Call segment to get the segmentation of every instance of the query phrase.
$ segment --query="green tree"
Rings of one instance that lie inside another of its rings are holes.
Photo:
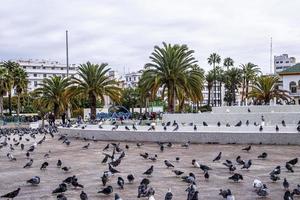
[[[0,112],[2,117],[3,115],[3,107],[4,109],[3,102],[4,104],[3,99],[3,97],[6,93],[7,89],[6,82],[6,72],[7,74],[6,68],[5,68],[1,66],[0,67]]]
[[[122,92],[121,105],[125,107],[129,110],[131,109],[132,111],[130,112],[134,113],[134,108],[137,107],[139,99],[139,95],[137,89],[131,88],[125,88]]]
[[[241,100],[243,101],[248,98],[249,88],[250,84],[252,84],[255,80],[257,77],[260,72],[261,74],[260,68],[256,65],[252,63],[249,62],[249,63],[241,65],[242,73],[242,77],[243,81],[242,86],[242,96]]]
[[[163,47],[155,46],[154,51],[151,55],[150,58],[152,62],[145,65],[145,70],[142,76],[141,81],[141,86],[146,90],[144,91],[149,91],[152,97],[156,96],[158,90],[161,86],[163,90],[162,95],[162,100],[166,91],[167,94],[168,112],[174,112],[175,110],[176,98],[178,98],[180,92],[185,91],[189,97],[196,96],[201,94],[201,87],[203,84],[203,75],[200,70],[195,69],[196,60],[193,56],[194,51],[189,49],[186,45],[182,45],[174,44],[176,45],[167,44],[163,42]]]
[[[207,105],[210,106],[211,96],[211,91],[213,86],[214,78],[214,72],[215,71],[212,70],[208,71],[208,72],[205,77],[207,85],[208,93],[208,98]]]
[[[7,61],[2,64],[2,67],[6,68],[6,72],[4,76],[5,78],[4,77],[6,84],[6,90],[8,94],[9,114],[11,115],[12,113],[12,90],[14,89],[15,83],[14,71],[21,67],[20,66],[18,63],[10,61]]]
[[[108,73],[111,68],[107,68],[108,64],[104,63],[99,65],[88,62],[85,64],[80,64],[78,71],[78,78],[74,77],[72,83],[76,84],[74,90],[75,88],[76,93],[84,95],[88,97],[91,111],[91,120],[96,120],[96,106],[97,98],[100,98],[103,103],[105,101],[104,96],[106,95],[110,97],[113,101],[118,102],[120,99],[121,94],[121,90],[118,86],[118,84],[116,80],[109,77]]]
[[[35,91],[41,98],[44,103],[44,106],[48,106],[48,108],[52,108],[53,110],[54,115],[57,117],[60,111],[65,111],[67,108],[69,101],[70,97],[72,96],[73,92],[70,88],[71,83],[69,78],[63,78],[59,76],[55,76],[48,78],[44,78],[42,83],[40,84],[40,88],[37,88]]]
[[[242,74],[241,69],[234,67],[232,68],[231,68],[225,72],[225,85],[226,89],[225,98],[224,98],[226,102],[230,105],[234,105],[236,102],[236,92],[240,86],[242,79]]]
[[[217,88],[216,80],[217,76],[216,78],[216,65],[220,63],[221,62],[221,58],[217,53],[213,53],[211,54],[210,55],[208,59],[207,57],[208,65],[209,63],[212,67],[213,65],[214,79],[214,90],[213,101],[213,105],[216,106],[216,91],[217,93],[216,86]]]
[[[26,92],[27,91],[28,81],[27,75],[26,71],[21,68],[16,68],[13,73],[14,79],[14,85],[17,96],[17,115],[19,118],[21,103],[20,105],[20,100],[22,93]]]
[[[232,58],[228,57],[224,59],[223,64],[223,66],[227,69],[225,70],[229,70],[229,68],[234,66],[234,62]]]
[[[269,104],[271,99],[275,98],[284,100],[288,101],[291,100],[290,95],[289,97],[288,91],[279,89],[277,85],[278,81],[280,80],[278,76],[266,76],[260,75],[252,85],[252,89],[249,93],[249,98],[254,98],[256,102],[256,103],[263,104]]]

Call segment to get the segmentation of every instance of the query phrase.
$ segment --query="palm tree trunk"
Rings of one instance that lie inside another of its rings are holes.
[[[208,100],[207,105],[210,106],[210,102],[211,94],[211,90],[212,89],[208,88]]]
[[[19,119],[20,109],[20,94],[18,94],[17,97],[17,116]]]
[[[249,81],[247,79],[246,84],[246,93],[245,91],[246,100],[248,98],[248,94],[249,86]]]
[[[220,97],[219,100],[220,98],[219,102],[219,106],[222,106],[222,84],[221,80],[219,84],[220,90],[219,89],[220,93]]]
[[[11,91],[9,91],[8,96],[9,110],[9,115],[12,115],[12,108],[11,95]]]
[[[244,99],[245,87],[246,82],[245,84],[245,78],[243,78],[243,82],[242,91],[242,95],[241,100],[243,103]]]
[[[59,109],[59,105],[56,103],[54,103],[54,111],[53,109],[54,115],[54,117],[55,119],[58,115]]]
[[[214,74],[214,84],[213,82],[214,86],[214,90],[213,101],[212,105],[215,106],[216,106],[216,73],[215,64],[213,64]]]
[[[0,98],[0,113],[2,117],[3,115],[3,95],[1,95]]]
[[[90,117],[91,120],[95,120],[96,118],[96,98],[93,94],[89,94],[89,100],[91,112],[91,116]]]

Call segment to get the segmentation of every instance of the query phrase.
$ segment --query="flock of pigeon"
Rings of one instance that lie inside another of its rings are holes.
[[[110,142],[101,150],[101,164],[107,166],[107,170],[103,171],[99,180],[102,186],[99,192],[99,199],[112,196],[116,200],[123,200],[119,191],[125,190],[127,184],[136,185],[136,198],[142,198],[150,200],[155,200],[156,192],[151,180],[156,170],[156,163],[163,162],[167,171],[168,170],[175,175],[175,180],[186,183],[185,191],[187,200],[200,200],[201,186],[198,181],[201,177],[190,170],[188,173],[176,167],[178,163],[182,162],[180,157],[160,160],[160,156],[165,152],[180,147],[180,152],[190,148],[191,141],[179,144],[157,142],[158,153],[146,152],[143,148],[147,144],[141,143],[137,143],[133,145]],[[71,146],[72,140],[64,135],[58,135],[56,127],[50,127],[46,129],[14,128],[12,129],[0,129],[0,152],[6,152],[7,160],[13,163],[18,159],[14,156],[14,152],[19,151],[24,152],[24,157],[29,160],[19,170],[25,170],[33,167],[35,153],[40,150],[38,147],[49,140],[57,140],[67,148]],[[300,187],[299,183],[290,183],[286,178],[281,176],[283,171],[286,173],[293,173],[297,170],[298,158],[294,158],[285,161],[285,165],[274,166],[273,170],[267,173],[272,184],[268,184],[262,181],[258,178],[254,179],[252,185],[255,196],[264,198],[270,195],[269,187],[273,184],[281,184],[284,191],[281,197],[277,199],[291,200],[300,195]],[[204,181],[209,181],[213,178],[209,175],[215,170],[209,163],[219,163],[219,166],[228,170],[228,174],[223,175],[231,182],[238,184],[244,180],[243,173],[251,169],[253,165],[253,159],[243,160],[241,156],[236,157],[231,160],[222,158],[222,152],[219,152],[215,157],[205,163],[199,161],[191,158],[190,163],[184,163],[187,168],[192,167],[202,173]],[[73,175],[62,178],[61,183],[51,191],[52,195],[59,200],[67,200],[66,194],[69,190],[78,189],[81,191],[78,195],[78,199],[85,200],[89,199],[89,195],[85,190],[85,186],[81,183],[77,175]],[[137,148],[139,153],[136,157],[136,164],[145,161],[152,163],[142,174],[130,173],[122,177],[118,167],[122,165],[128,154],[132,148]],[[72,173],[72,168],[68,166],[64,166],[64,161],[58,158],[56,163],[48,163],[47,158],[51,156],[51,150],[44,155],[45,161],[40,164],[39,170],[46,171],[49,165],[56,165],[57,169],[67,173]],[[264,161],[269,159],[268,152],[263,152],[259,155],[252,156],[253,146],[250,145],[240,150],[243,152],[249,153],[250,157]],[[235,196],[230,188],[225,187],[218,190],[221,199],[234,200]],[[22,195],[22,186],[5,194],[0,194],[2,198],[13,199],[19,195]],[[35,187],[40,186],[42,176],[35,175],[27,180],[25,184]],[[171,187],[165,192],[164,199],[166,200],[179,199],[173,194]],[[89,151],[90,147],[94,145],[88,139],[82,138],[85,143],[81,148],[82,151]],[[170,121],[163,126],[165,127],[173,127],[178,130],[179,126],[174,120],[172,126]],[[238,122],[237,126],[242,125]],[[194,129],[198,128],[194,125]],[[133,124],[133,129],[136,128]],[[20,185],[25,185],[21,182]]]

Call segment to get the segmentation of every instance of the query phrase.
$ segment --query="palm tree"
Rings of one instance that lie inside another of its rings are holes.
[[[174,44],[176,45],[167,44],[163,42],[163,47],[155,46],[154,51],[151,55],[150,58],[152,62],[145,65],[145,70],[142,76],[141,81],[141,85],[145,90],[150,92],[152,98],[156,95],[159,88],[162,87],[162,99],[164,99],[165,90],[167,92],[168,112],[174,112],[175,110],[176,97],[178,98],[180,91],[186,91],[186,94],[190,97],[192,95],[196,96],[202,93],[201,92],[200,89],[203,84],[203,75],[199,69],[198,71],[195,67],[196,62],[197,62],[193,56],[194,51],[189,49],[186,45],[182,45]]]
[[[71,83],[69,78],[63,78],[59,76],[54,76],[52,77],[43,79],[43,81],[40,85],[40,88],[37,88],[35,91],[41,98],[44,103],[44,106],[49,106],[47,107],[53,108],[54,115],[57,117],[60,111],[62,111],[66,110],[68,103],[73,91],[70,88]]]
[[[241,83],[242,79],[241,69],[233,67],[233,68],[230,69],[226,71],[225,76],[225,86],[227,90],[226,91],[225,98],[224,98],[229,104],[230,105],[234,105],[236,101],[236,92]]]
[[[208,96],[208,100],[207,105],[210,106],[211,94],[211,90],[213,86],[214,77],[214,73],[213,70],[210,70],[205,77],[206,83],[207,81]]]
[[[116,79],[111,79],[108,75],[110,68],[107,68],[108,64],[104,63],[99,65],[88,62],[85,64],[81,64],[78,69],[78,78],[74,77],[72,82],[75,84],[75,89],[77,94],[84,95],[88,97],[90,105],[91,113],[90,119],[95,121],[96,117],[96,106],[97,98],[100,98],[103,103],[105,101],[104,96],[106,95],[110,97],[114,101],[119,101],[121,94],[121,90],[118,86]]]
[[[14,86],[16,90],[17,98],[17,115],[19,118],[20,110],[20,101],[21,95],[25,90],[26,92],[28,84],[27,73],[21,68],[18,68],[13,71],[14,76]]]
[[[45,99],[39,97],[35,97],[32,103],[32,104],[34,108],[37,112],[40,117],[41,117],[42,123],[41,127],[44,128],[44,124],[45,118],[47,114],[50,110],[50,109],[47,105],[48,102],[49,104],[49,101]]]
[[[7,72],[6,68],[5,68],[1,66],[0,67],[0,112],[2,117],[3,115],[3,97],[6,93],[6,87],[7,89],[6,82],[5,76]]]
[[[249,63],[241,65],[242,71],[243,82],[242,87],[242,102],[243,100],[248,98],[249,85],[254,81],[259,73],[261,73],[260,68],[256,65],[252,63],[249,62]]]
[[[234,62],[232,58],[228,57],[224,59],[223,64],[223,66],[227,69],[225,70],[229,70],[229,68],[234,66]]]
[[[12,100],[12,91],[15,85],[14,86],[15,82],[14,71],[19,68],[20,68],[20,65],[18,63],[10,61],[7,61],[2,64],[2,67],[6,68],[6,72],[4,76],[5,78],[6,86],[6,90],[8,94],[9,108],[9,113],[11,116],[12,112],[12,103],[11,98]]]
[[[256,102],[263,104],[269,104],[271,99],[275,98],[285,100],[287,101],[291,99],[291,98],[288,93],[288,91],[279,89],[278,88],[277,84],[280,79],[278,76],[265,76],[261,75],[263,76],[259,76],[252,86],[252,90],[250,92],[248,97],[253,98],[254,98]]]
[[[212,53],[209,57],[208,59],[207,57],[208,63],[209,64],[213,66],[214,74],[214,92],[213,105],[217,106],[216,105],[216,70],[215,68],[217,63],[218,65],[221,61],[221,57],[216,53]]]

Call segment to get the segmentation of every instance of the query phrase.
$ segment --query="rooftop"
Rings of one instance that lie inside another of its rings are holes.
[[[283,75],[296,74],[300,74],[300,63],[298,63],[294,65],[285,70],[283,70],[283,71],[279,73],[279,75]]]

